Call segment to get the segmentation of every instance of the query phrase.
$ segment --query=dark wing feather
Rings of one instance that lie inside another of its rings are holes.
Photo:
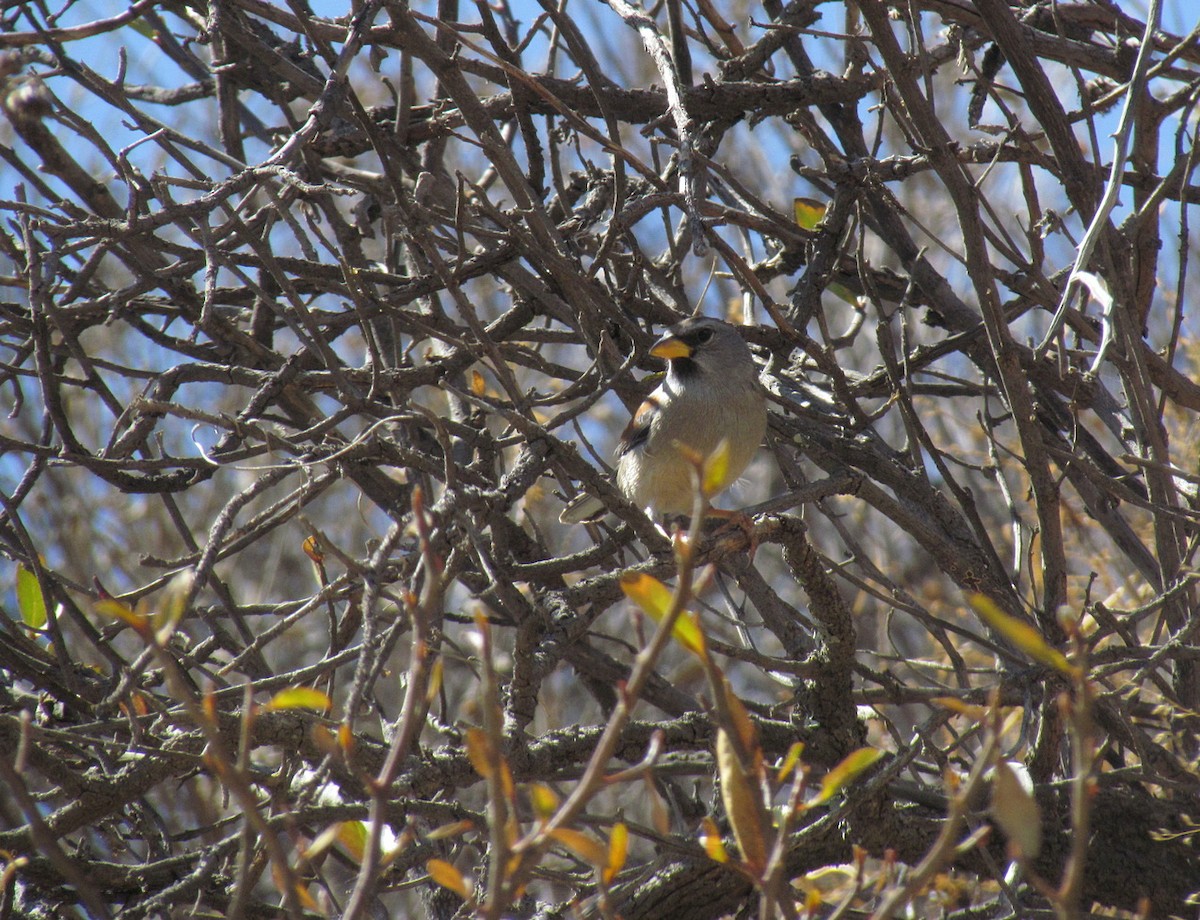
[[[659,410],[659,401],[652,395],[643,402],[630,421],[619,440],[616,451],[618,458],[645,445],[650,436],[653,417]]]

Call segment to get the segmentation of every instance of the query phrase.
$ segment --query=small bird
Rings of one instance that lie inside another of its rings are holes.
[[[624,495],[635,505],[663,515],[690,514],[694,501],[693,465],[680,446],[702,457],[710,456],[724,438],[729,444],[728,470],[717,491],[723,491],[741,475],[760,445],[767,425],[766,400],[758,385],[758,371],[749,348],[735,327],[718,320],[696,316],[676,324],[651,347],[650,354],[668,361],[668,369],[660,386],[640,405],[617,444],[617,484]],[[579,523],[596,519],[606,510],[599,498],[584,493],[571,501],[559,516],[562,523]],[[713,508],[718,517],[729,514]]]

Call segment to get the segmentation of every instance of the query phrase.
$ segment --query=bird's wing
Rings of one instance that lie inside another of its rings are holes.
[[[661,402],[658,396],[652,393],[641,405],[635,413],[621,436],[617,446],[616,455],[621,457],[633,450],[643,447],[649,439],[652,430],[653,424],[661,409]]]

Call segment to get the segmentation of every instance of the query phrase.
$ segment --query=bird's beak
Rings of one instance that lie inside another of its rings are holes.
[[[693,353],[693,349],[681,339],[673,336],[664,336],[655,343],[649,351],[652,356],[664,359],[690,358]]]

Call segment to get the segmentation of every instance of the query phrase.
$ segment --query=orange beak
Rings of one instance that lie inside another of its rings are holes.
[[[692,356],[694,350],[679,338],[669,336],[660,339],[650,350],[650,355],[664,359],[688,358]]]

